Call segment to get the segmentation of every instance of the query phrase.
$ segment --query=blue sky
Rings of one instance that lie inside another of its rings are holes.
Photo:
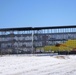
[[[4,28],[17,27],[36,27],[49,26],[53,26],[68,25],[76,25],[76,0],[0,0],[0,28]]]

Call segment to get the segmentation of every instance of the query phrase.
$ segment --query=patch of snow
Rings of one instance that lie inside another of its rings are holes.
[[[76,75],[76,66],[75,68],[76,64],[76,56],[74,55],[66,55],[60,56],[62,55],[48,56],[41,56],[37,55],[39,56],[35,55],[8,55],[6,56],[7,55],[0,57],[0,75]]]

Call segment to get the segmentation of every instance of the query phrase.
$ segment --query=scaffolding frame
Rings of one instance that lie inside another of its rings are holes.
[[[2,54],[9,53],[7,54],[15,53],[19,54],[20,53],[36,53],[36,49],[40,47],[42,48],[43,47],[49,45],[54,45],[58,42],[64,42],[68,40],[69,39],[76,39],[76,25],[71,25],[73,26],[60,26],[46,27],[29,27],[15,28],[4,28],[0,29],[0,53]]]

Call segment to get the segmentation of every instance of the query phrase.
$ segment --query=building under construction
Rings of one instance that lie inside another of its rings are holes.
[[[61,26],[45,27],[28,27],[24,28],[26,27],[18,28],[4,28],[0,29],[0,54],[13,54],[18,53],[16,54],[22,53],[20,54],[31,53],[39,53],[54,52],[62,52],[66,51],[69,52],[74,51],[75,53],[76,49],[76,26],[74,25],[70,26]]]

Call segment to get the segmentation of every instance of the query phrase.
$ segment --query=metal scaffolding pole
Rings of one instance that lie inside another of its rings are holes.
[[[31,52],[33,55],[34,51],[34,32],[32,30],[32,52]]]

